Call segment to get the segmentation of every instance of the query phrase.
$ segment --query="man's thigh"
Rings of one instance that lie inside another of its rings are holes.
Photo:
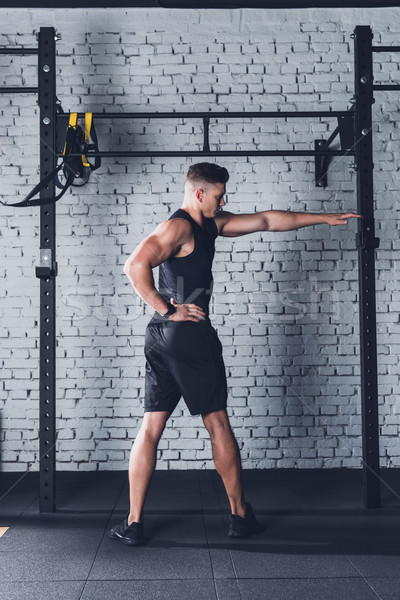
[[[165,352],[165,360],[168,365],[169,371],[182,394],[192,416],[226,408],[227,398],[227,385],[225,367],[222,355],[222,346],[214,328],[208,323],[184,322],[182,327],[170,328],[166,327],[164,332]]]
[[[173,375],[171,373],[166,358],[165,348],[163,346],[163,337],[159,325],[147,327],[145,337],[145,354],[146,360],[145,383],[145,394],[144,405],[145,413],[164,412],[171,414],[180,400],[181,392]]]

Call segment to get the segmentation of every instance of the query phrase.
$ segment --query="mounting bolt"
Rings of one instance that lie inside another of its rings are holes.
[[[350,104],[354,104],[356,103],[356,99],[357,98],[354,97],[350,98],[349,102]]]
[[[43,71],[47,73],[51,71],[49,70],[51,70],[49,64],[48,66],[47,64],[43,66]]]
[[[56,105],[61,105],[62,104],[61,100],[57,99],[56,101]]]
[[[43,122],[45,125],[49,125],[50,123],[50,118],[46,117],[44,119],[43,117]]]
[[[323,186],[323,182],[322,181],[318,181],[317,186],[321,186],[319,187]]]
[[[55,37],[54,35],[54,39],[56,42],[62,40],[62,38],[61,34],[60,34],[56,32]]]
[[[78,172],[76,172],[75,175],[75,177],[80,177],[80,173]]]
[[[356,37],[356,34],[353,32],[354,33],[350,34],[350,38],[353,39],[357,38]]]
[[[349,165],[350,169],[351,169],[355,171],[357,171],[358,167],[359,166],[355,163],[352,163]]]
[[[369,132],[369,130],[364,128],[363,130],[362,128],[361,134],[364,136],[368,134]]]
[[[364,77],[361,77],[360,81],[362,82],[360,83],[366,84],[368,80],[369,79],[365,76],[363,76]]]

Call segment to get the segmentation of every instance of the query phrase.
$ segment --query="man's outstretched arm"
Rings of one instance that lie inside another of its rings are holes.
[[[350,217],[361,218],[361,215],[352,212],[342,213],[318,213],[296,212],[276,210],[269,210],[250,214],[234,214],[223,210],[215,219],[220,235],[228,237],[235,237],[258,231],[286,231],[319,224],[338,225],[346,225]]]

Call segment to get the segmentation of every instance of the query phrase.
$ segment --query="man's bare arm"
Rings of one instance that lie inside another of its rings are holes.
[[[308,213],[274,210],[269,210],[250,214],[234,214],[223,210],[215,219],[218,229],[220,235],[228,237],[235,237],[258,231],[287,231],[307,226],[320,224],[337,225],[346,225],[349,218],[355,217],[360,218],[362,217],[355,213]]]
[[[124,271],[138,295],[160,314],[165,314],[168,309],[167,302],[155,287],[154,279],[152,270],[177,252],[180,247],[187,241],[190,234],[190,224],[182,219],[175,219],[160,224],[153,233],[143,240],[125,262]],[[178,305],[174,301],[177,311],[169,320],[192,320],[197,321],[205,316],[204,310],[193,304]]]
[[[319,224],[327,224],[331,226],[340,225],[345,225],[348,223],[348,219],[353,217],[358,218],[362,216],[352,212],[342,213],[316,213],[281,211],[270,210],[272,211],[266,211],[267,231],[286,231]]]

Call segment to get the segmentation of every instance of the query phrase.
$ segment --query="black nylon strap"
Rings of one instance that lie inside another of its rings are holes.
[[[67,190],[73,183],[79,169],[73,168],[73,164],[76,163],[76,159],[69,156],[73,150],[74,144],[78,144],[79,135],[83,131],[78,127],[74,127],[70,125],[67,128],[64,154],[62,162],[51,172],[46,175],[31,191],[21,202],[9,204],[0,200],[1,205],[16,207],[41,206],[54,203],[61,199]],[[49,198],[39,198],[32,200],[31,199],[50,183],[55,178],[55,185],[62,190],[57,196]],[[98,151],[98,140],[93,121],[92,121],[90,134],[94,143],[86,147],[92,149]],[[101,157],[95,157],[95,163],[88,168],[88,173],[97,169],[101,166]],[[64,186],[61,184],[58,177],[58,173],[62,168],[66,179]],[[88,181],[86,180],[82,185],[83,185]]]
[[[47,185],[56,174],[59,169],[63,166],[62,162],[58,167],[46,176],[30,193],[22,202],[16,203],[11,204],[0,201],[2,205],[16,207],[39,206],[50,204],[52,204],[59,200],[65,193],[72,182],[74,178],[75,174],[71,172],[68,177],[66,183],[65,183],[61,193],[54,197],[40,199],[30,200],[33,196],[37,194],[41,189]]]

